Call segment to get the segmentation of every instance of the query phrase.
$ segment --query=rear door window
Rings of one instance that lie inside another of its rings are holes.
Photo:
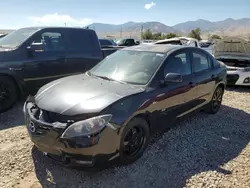
[[[207,55],[205,53],[195,50],[197,51],[192,51],[192,55],[193,69],[195,73],[202,72],[208,70],[210,67],[210,62]]]
[[[68,47],[70,51],[79,51],[86,52],[93,51],[94,48],[95,50],[96,43],[95,39],[91,32],[87,31],[89,30],[79,29],[73,29],[68,31],[68,39],[69,47]]]

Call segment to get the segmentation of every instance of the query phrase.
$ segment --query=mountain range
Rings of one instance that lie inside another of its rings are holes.
[[[210,21],[202,19],[199,19],[195,21],[189,21],[177,24],[173,26],[168,26],[160,22],[132,22],[132,21],[122,24],[118,25],[101,23],[94,23],[88,26],[90,29],[94,29],[99,35],[104,36],[108,36],[106,35],[117,37],[139,37],[143,26],[143,31],[150,29],[154,33],[158,32],[165,33],[176,33],[182,35],[186,35],[193,29],[200,28],[204,37],[205,37],[211,34],[216,34],[224,36],[238,36],[249,39],[250,35],[250,18],[235,19],[229,18],[224,20],[215,22]]]

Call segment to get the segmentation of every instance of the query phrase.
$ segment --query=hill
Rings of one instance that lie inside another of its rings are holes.
[[[209,20],[199,19],[195,21],[189,21],[177,24],[173,26],[168,26],[160,22],[153,21],[149,22],[133,22],[131,21],[123,24],[117,25],[112,24],[96,23],[89,25],[89,28],[93,29],[101,36],[105,36],[110,35],[116,37],[129,37],[129,36],[138,38],[140,35],[142,27],[144,31],[148,29],[155,33],[157,32],[168,33],[172,32],[184,35],[187,35],[191,30],[199,27],[202,31],[203,36],[206,36],[210,34],[218,34],[224,36],[240,36],[246,38],[250,37],[250,18],[243,18],[237,20],[230,18],[224,20],[215,22],[207,21]]]

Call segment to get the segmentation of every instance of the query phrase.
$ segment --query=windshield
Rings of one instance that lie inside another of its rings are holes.
[[[13,48],[17,47],[28,38],[38,30],[39,29],[31,28],[24,28],[15,31],[7,35],[0,40],[0,47],[5,48],[3,47],[9,48]]]
[[[166,54],[151,52],[132,51],[128,50],[119,50],[103,60],[97,65],[89,71],[93,76],[103,77],[118,81],[129,83],[131,84],[144,85],[149,81],[163,60]]]

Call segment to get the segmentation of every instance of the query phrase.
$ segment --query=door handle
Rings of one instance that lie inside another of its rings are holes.
[[[211,75],[211,78],[214,79],[215,77],[215,75]]]

